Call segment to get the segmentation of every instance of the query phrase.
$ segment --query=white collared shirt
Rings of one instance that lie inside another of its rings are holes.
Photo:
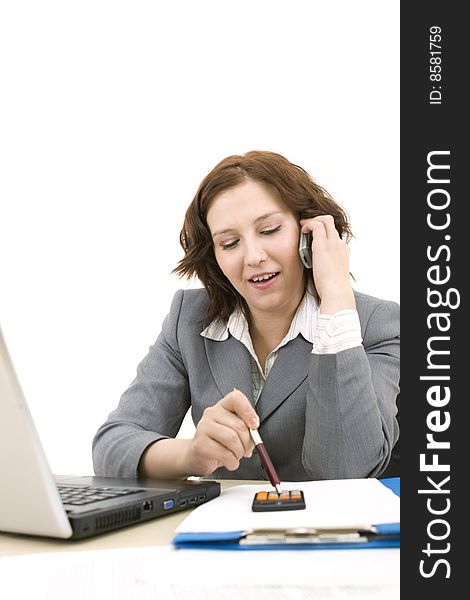
[[[256,404],[266,379],[277,357],[280,348],[300,335],[312,344],[312,354],[332,354],[361,345],[362,341],[360,324],[358,314],[355,309],[347,309],[339,311],[333,315],[320,315],[314,296],[307,290],[293,318],[288,332],[278,345],[267,357],[263,368],[260,364],[252,343],[247,319],[239,307],[229,317],[227,324],[217,318],[201,333],[202,336],[215,341],[227,340],[230,334],[248,349],[251,359],[251,371],[253,390],[253,397]]]

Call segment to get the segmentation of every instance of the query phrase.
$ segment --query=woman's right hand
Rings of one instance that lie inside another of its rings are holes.
[[[186,471],[194,476],[205,476],[222,466],[231,471],[238,469],[242,457],[251,457],[254,446],[249,429],[259,427],[259,419],[253,406],[245,395],[240,390],[233,390],[213,406],[206,409],[196,428],[194,436],[188,445],[185,459]]]

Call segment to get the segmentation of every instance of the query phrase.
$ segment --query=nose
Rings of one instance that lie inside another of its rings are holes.
[[[245,254],[245,259],[246,265],[251,267],[256,266],[260,264],[266,260],[267,254],[264,248],[261,240],[255,239],[257,240],[252,240],[246,243]]]

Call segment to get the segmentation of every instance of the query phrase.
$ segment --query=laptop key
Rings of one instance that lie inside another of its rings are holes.
[[[59,485],[58,489],[61,499],[64,504],[75,505],[82,505],[90,503],[133,494],[143,491],[146,491],[138,488],[118,488],[102,487],[80,486],[63,486]]]

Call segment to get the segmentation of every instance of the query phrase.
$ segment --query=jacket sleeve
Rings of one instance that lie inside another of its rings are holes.
[[[361,346],[333,354],[312,354],[308,382],[306,413],[306,426],[302,457],[304,467],[312,479],[328,479],[377,477],[385,470],[390,460],[392,450],[399,437],[399,428],[397,418],[397,399],[399,392],[400,323],[398,303],[380,300],[368,313],[367,318],[361,320],[363,342]]]
[[[170,310],[162,325],[162,331],[146,356],[138,366],[136,377],[121,397],[118,407],[110,413],[105,423],[100,426],[93,439],[92,448],[93,465],[96,475],[114,477],[136,477],[139,462],[142,454],[148,445],[157,440],[167,437],[175,437],[190,405],[188,378],[179,349],[177,332],[184,292],[180,289],[174,296]]]

